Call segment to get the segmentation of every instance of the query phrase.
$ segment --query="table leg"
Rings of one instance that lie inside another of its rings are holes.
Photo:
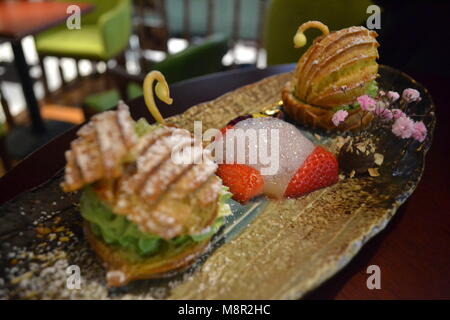
[[[16,41],[12,41],[11,43],[14,54],[16,68],[22,85],[23,91],[27,105],[27,107],[32,124],[32,128],[34,132],[39,133],[45,131],[44,123],[41,117],[38,103],[34,92],[32,79],[29,74],[29,70],[24,54],[20,39]]]
[[[25,98],[27,103],[27,107],[31,121],[31,126],[16,126],[10,130],[5,138],[6,149],[8,153],[12,158],[21,159],[45,144],[57,136],[74,126],[74,124],[57,121],[43,121],[37,100],[34,93],[32,80],[29,74],[29,70],[26,62],[20,41],[13,41],[12,46],[15,57],[15,62],[17,70],[22,86]]]

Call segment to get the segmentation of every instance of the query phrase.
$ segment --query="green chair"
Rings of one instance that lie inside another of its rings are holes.
[[[313,1],[307,0],[272,0],[269,6],[267,13],[264,38],[264,43],[267,53],[267,64],[271,65],[296,62],[303,53],[309,46],[312,40],[321,33],[317,30],[307,30],[309,42],[307,46],[296,50],[293,45],[293,38],[296,31],[301,23],[311,20],[318,20],[328,25],[331,31],[355,25],[360,25],[364,23],[368,17],[366,11],[368,6],[374,3],[369,0],[317,0]]]
[[[127,47],[131,29],[131,4],[130,0],[91,0],[87,1],[79,1],[93,4],[95,8],[91,13],[81,16],[81,29],[77,29],[69,30],[65,24],[59,26],[38,34],[35,38],[37,52],[42,56],[51,56],[81,58],[104,61],[113,58],[123,51]]]
[[[229,37],[221,34],[215,34],[199,44],[190,46],[177,54],[171,55],[161,62],[154,65],[151,69],[161,71],[164,75],[168,83],[172,83],[207,74],[223,70],[222,59],[229,49]],[[129,75],[121,67],[117,67],[111,70],[111,74],[116,81],[117,89],[115,89],[92,95],[86,98],[83,104],[84,113],[87,119],[94,114],[104,111],[116,105],[119,99],[127,100],[135,98],[142,95],[142,85],[145,75],[135,76]]]
[[[121,97],[119,91],[115,89],[111,89],[97,94],[93,94],[86,97],[84,101],[82,106],[85,118],[87,119],[97,113],[105,111],[115,106]]]
[[[202,43],[195,45],[191,45],[184,50],[176,54],[170,55],[164,60],[154,65],[152,69],[158,70],[164,74],[168,83],[172,83],[207,74],[220,71],[223,69],[222,59],[229,49],[229,37],[223,34],[215,34],[205,39]]]
[[[65,24],[63,24],[41,33],[35,36],[36,49],[40,58],[41,67],[43,71],[45,89],[48,94],[44,63],[45,56],[66,57],[77,59],[87,59],[95,61],[107,61],[120,55],[127,47],[132,28],[131,15],[131,0],[82,0],[78,2],[86,2],[94,5],[95,9],[91,12],[81,16],[81,28],[69,30]],[[61,78],[64,84],[64,77],[60,68]]]

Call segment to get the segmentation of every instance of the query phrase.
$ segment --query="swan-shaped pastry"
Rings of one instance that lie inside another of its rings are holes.
[[[345,106],[355,104],[356,98],[366,93],[378,75],[378,65],[376,61],[378,54],[377,48],[380,44],[376,41],[377,33],[360,26],[347,28],[330,33],[327,26],[318,21],[309,21],[299,27],[294,38],[294,46],[298,48],[304,46],[307,41],[304,31],[310,28],[316,28],[322,31],[322,35],[317,38],[299,60],[293,78],[285,86],[282,92],[282,97],[285,111],[295,120],[300,123],[312,127],[328,130],[337,130],[331,120],[336,109]],[[353,130],[366,125],[373,117],[368,114],[364,116],[360,108],[347,108],[349,115],[346,120],[337,128],[341,130]]]
[[[136,121],[132,119],[128,106],[121,101],[117,109],[97,114],[77,132],[77,136],[66,153],[67,162],[62,187],[65,192],[82,190],[79,208],[83,221],[85,236],[107,269],[106,278],[107,285],[111,287],[122,286],[135,279],[158,278],[188,266],[204,251],[213,235],[218,231],[224,222],[224,216],[231,211],[226,201],[230,196],[215,173],[217,166],[209,150],[196,147],[194,136],[185,129],[165,125],[154,99],[153,84],[156,79],[155,95],[169,105],[172,101],[167,83],[160,72],[152,71],[144,80],[144,96],[148,109],[159,124],[151,125],[143,119]]]

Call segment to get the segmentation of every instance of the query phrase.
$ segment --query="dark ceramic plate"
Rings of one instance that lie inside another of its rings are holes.
[[[105,272],[83,237],[78,209],[78,194],[63,194],[58,187],[62,172],[45,184],[0,207],[0,298],[115,298],[266,299],[298,298],[319,285],[346,265],[369,239],[385,227],[397,209],[412,193],[419,182],[424,168],[426,153],[431,144],[435,121],[434,106],[426,89],[405,74],[385,66],[380,66],[380,83],[382,88],[399,91],[411,86],[421,92],[422,100],[407,112],[422,115],[430,134],[423,143],[397,139],[388,132],[381,134],[385,151],[385,162],[379,178],[366,176],[342,180],[334,186],[317,191],[298,199],[275,201],[259,197],[244,207],[232,201],[233,216],[228,217],[226,225],[213,240],[209,249],[192,267],[165,279],[138,281],[119,289],[108,289],[105,285]],[[192,107],[183,114],[172,117],[168,121],[192,130],[193,120],[203,120],[203,129],[222,127],[236,116],[259,111],[279,104],[281,88],[292,75],[288,73],[271,77],[229,93],[213,101]],[[71,275],[78,267],[80,272],[80,289],[73,288],[75,278]],[[331,137],[320,133],[320,143],[329,143]]]

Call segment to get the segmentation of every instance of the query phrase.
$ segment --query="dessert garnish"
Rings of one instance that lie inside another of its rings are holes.
[[[164,124],[165,122],[158,109],[155,103],[153,93],[153,85],[154,81],[158,81],[155,86],[155,91],[158,98],[165,103],[170,105],[173,101],[171,97],[168,85],[162,73],[157,71],[152,71],[145,77],[143,85],[144,99],[147,107],[150,112],[156,121],[161,124]]]
[[[355,133],[353,137],[342,138],[339,143],[341,148],[338,156],[340,168],[346,173],[350,175],[368,173],[372,176],[379,176],[378,167],[382,165],[384,158],[378,147],[380,135],[388,134],[392,134],[392,140],[397,138],[404,139],[411,138],[419,142],[423,142],[427,135],[427,130],[425,124],[420,120],[413,120],[413,118],[421,118],[415,114],[407,115],[407,109],[408,105],[421,101],[420,94],[417,90],[411,88],[407,88],[400,94],[394,91],[385,92],[380,90],[377,95],[373,98],[367,95],[362,95],[356,99],[363,113],[362,117],[368,114],[372,115],[373,119],[369,126],[363,130]],[[345,110],[339,110],[333,116],[334,125],[338,127],[345,120],[348,115]]]
[[[80,211],[84,221],[85,236],[107,269],[106,279],[108,286],[122,286],[135,279],[159,277],[188,265],[203,252],[212,236],[218,231],[230,209],[225,202],[231,196],[220,180],[214,173],[217,168],[209,150],[195,147],[193,137],[189,131],[164,125],[151,93],[153,80],[157,79],[156,94],[162,101],[170,101],[168,86],[160,72],[150,72],[145,82],[145,99],[150,110],[159,124],[150,125],[143,119],[136,122],[131,117],[128,107],[120,101],[117,111],[106,111],[95,116],[79,130],[66,155],[67,162],[62,187],[66,192],[81,190]],[[200,161],[181,161],[186,153]],[[181,159],[174,161],[172,151],[179,150]]]
[[[361,136],[342,138],[340,150],[338,154],[338,160],[340,169],[349,176],[352,177],[356,174],[362,174],[369,173],[371,176],[376,174],[378,168],[383,164],[384,158],[377,145],[375,136],[369,135],[361,135]]]
[[[244,203],[256,196],[263,194],[273,198],[298,197],[315,190],[334,184],[338,179],[338,163],[334,155],[321,146],[316,146],[302,134],[300,130],[293,125],[277,118],[267,117],[248,117],[244,116],[232,122],[222,130],[223,137],[216,141],[216,161],[220,164],[217,173],[221,178],[224,184],[229,187],[234,200]],[[260,155],[267,152],[266,156],[278,164],[276,169],[273,164],[256,157],[252,159],[252,155]],[[233,154],[235,145],[239,145],[239,141],[244,142],[238,149],[244,154],[239,160],[239,155]],[[250,134],[252,130],[255,134],[255,140],[246,139],[246,135]],[[273,137],[268,133],[274,129],[278,134]],[[217,150],[221,150],[219,158]],[[222,157],[226,155],[226,160]]]
[[[292,79],[285,86],[282,91],[283,109],[292,119],[300,124],[329,131],[343,130],[356,130],[368,124],[372,118],[372,114],[366,114],[362,118],[360,106],[355,103],[356,98],[364,94],[375,95],[377,91],[377,84],[375,80],[378,75],[378,65],[376,61],[378,57],[378,42],[376,41],[377,33],[362,27],[351,27],[336,31],[330,33],[327,26],[318,21],[308,21],[299,27],[294,38],[294,44],[297,48],[305,45],[307,41],[304,32],[310,28],[316,28],[322,31],[322,35],[314,40],[312,44],[299,60]],[[348,115],[337,128],[333,123],[332,117],[337,110],[345,110]]]

